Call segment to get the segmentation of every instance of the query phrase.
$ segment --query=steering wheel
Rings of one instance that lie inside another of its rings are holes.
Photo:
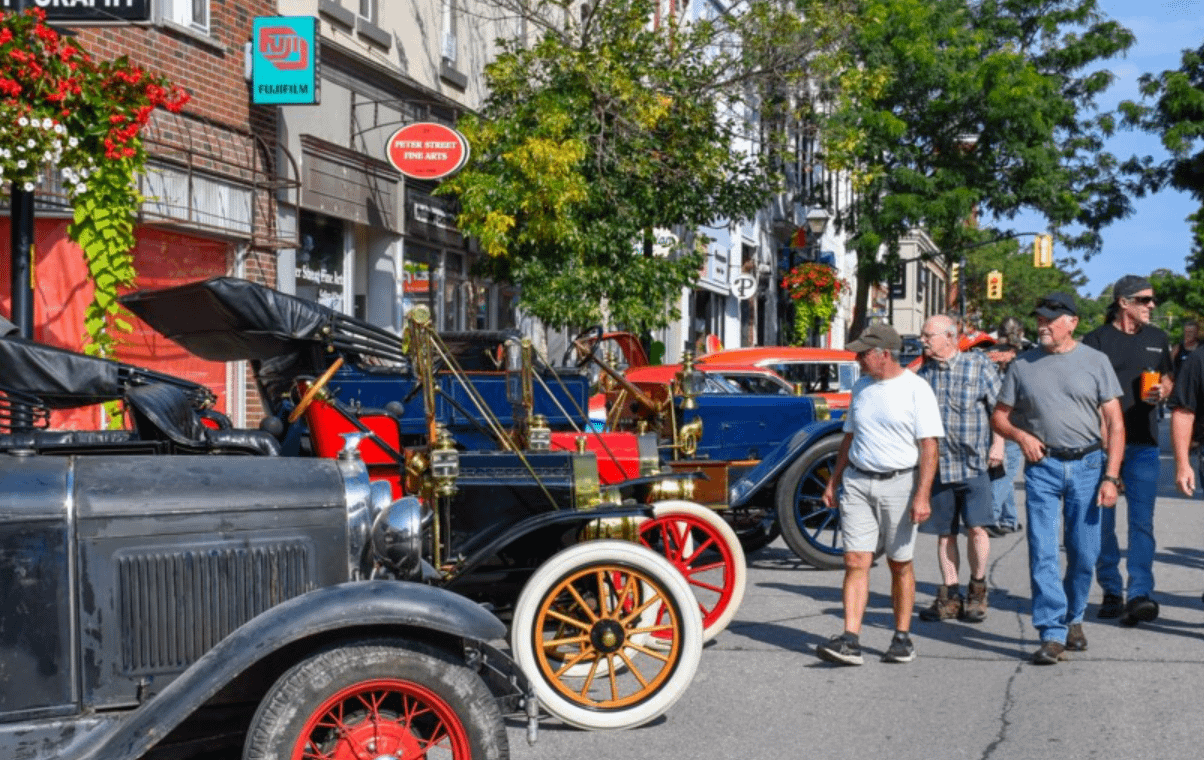
[[[326,371],[312,383],[296,406],[290,413],[288,419],[290,425],[299,419],[318,394],[326,385],[334,374],[343,366],[344,361],[343,357],[338,357]]]
[[[584,367],[596,355],[603,336],[603,329],[602,325],[596,325],[582,332],[572,340],[562,359],[562,365],[568,365],[574,348],[579,352],[580,357],[576,362],[576,367]],[[587,346],[580,342],[586,339],[592,339]]]

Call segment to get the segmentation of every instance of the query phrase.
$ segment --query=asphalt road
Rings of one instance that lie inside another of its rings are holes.
[[[1172,489],[1173,463],[1164,449],[1161,493],[1157,506],[1156,580],[1162,616],[1153,623],[1130,629],[1094,617],[1102,593],[1094,587],[1085,626],[1090,648],[1055,666],[1032,666],[1028,659],[1039,644],[1029,616],[1027,553],[1023,532],[992,540],[989,575],[990,613],[982,624],[914,622],[912,630],[919,657],[911,664],[880,663],[893,627],[889,606],[889,572],[882,562],[871,573],[871,597],[862,636],[866,665],[842,668],[819,661],[814,646],[841,630],[840,573],[813,570],[799,563],[781,541],[749,557],[750,575],[745,599],[731,626],[706,647],[695,681],[671,711],[647,726],[625,732],[585,732],[545,719],[536,746],[527,746],[521,724],[510,723],[511,756],[518,759],[631,758],[635,759],[821,757],[827,760],[1017,759],[1198,758],[1202,752],[1199,727],[1204,676],[1204,501],[1180,498]],[[921,535],[917,549],[917,610],[931,601],[939,580],[935,559],[935,537]]]

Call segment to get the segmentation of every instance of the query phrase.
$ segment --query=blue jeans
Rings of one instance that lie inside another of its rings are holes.
[[[1128,543],[1126,567],[1128,575],[1128,599],[1151,595],[1154,589],[1154,579],[1152,569],[1156,544],[1153,529],[1155,500],[1160,474],[1160,450],[1155,445],[1126,445],[1121,477],[1124,484],[1128,523]],[[1116,531],[1116,509],[1103,509],[1101,517],[1101,550],[1096,569],[1097,579],[1105,593],[1124,596],[1124,585],[1119,568],[1120,552]]]
[[[1005,443],[1004,465],[1005,469],[1005,477],[992,481],[994,496],[995,524],[1002,527],[1014,528],[1019,522],[1015,500],[1014,481],[1023,461],[1023,453],[1019,444],[1008,439]]]
[[[1025,467],[1025,488],[1028,517],[1026,528],[1030,567],[1033,624],[1042,640],[1064,643],[1068,626],[1082,621],[1087,604],[1095,566],[1100,550],[1100,508],[1097,503],[1097,494],[1103,471],[1103,451],[1096,451],[1078,460],[1059,460],[1048,456]],[[1064,577],[1060,577],[1059,538],[1065,543],[1067,565]]]

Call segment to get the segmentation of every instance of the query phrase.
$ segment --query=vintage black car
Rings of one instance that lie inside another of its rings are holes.
[[[424,500],[397,495],[388,480],[375,480],[370,488],[376,506],[364,517],[372,527],[371,552],[363,542],[346,547],[361,561],[360,578],[387,577],[438,585],[507,613],[515,658],[541,704],[561,720],[586,728],[619,728],[645,723],[669,708],[689,684],[701,652],[701,623],[684,580],[666,560],[633,543],[607,540],[577,543],[600,518],[626,518],[640,512],[632,507],[586,510],[553,510],[515,498],[450,502],[442,489],[455,482],[454,462],[450,481],[444,481],[447,449],[428,452],[435,490],[421,489]],[[255,488],[295,495],[304,503],[310,483],[293,472],[321,471],[352,456],[368,481],[370,470],[358,452],[383,443],[369,431],[351,431],[354,453],[341,452],[321,460],[281,457],[281,440],[268,431],[231,429],[219,419],[214,427],[200,423],[197,394],[183,384],[145,376],[136,369],[16,339],[0,339],[0,389],[6,389],[11,418],[43,419],[36,404],[39,392],[58,402],[64,378],[92,378],[108,392],[87,394],[88,402],[122,398],[133,422],[130,431],[46,431],[35,423],[8,435],[7,446],[30,451],[30,458],[73,455],[81,461],[136,461],[141,469],[167,468],[168,476],[153,482],[158,487],[187,484],[195,454],[202,453],[259,474],[260,479],[235,479],[231,487],[270,510],[271,497],[254,496]],[[533,463],[572,487],[573,457],[557,456],[555,461]],[[495,473],[506,462],[494,462],[494,482],[480,485],[481,496],[507,488]],[[316,527],[311,539],[339,536],[323,525]],[[438,552],[455,533],[455,556]],[[261,516],[263,527],[280,524],[280,516]],[[393,483],[402,471],[398,461],[390,462]],[[219,470],[206,469],[205,479],[221,480]],[[454,521],[444,511],[453,507],[463,511]],[[471,492],[471,478],[453,490]],[[172,563],[157,573],[169,573],[180,566]],[[565,635],[566,627],[587,635]]]
[[[480,606],[454,593],[417,583],[372,577],[375,555],[393,542],[386,525],[373,527],[374,516],[401,505],[385,503],[353,450],[337,461],[308,461],[228,455],[189,456],[107,453],[74,455],[34,453],[37,433],[0,434],[0,727],[0,757],[127,760],[148,755],[182,757],[229,742],[243,742],[246,757],[414,756],[509,757],[500,711],[535,704],[515,666],[489,643],[506,635],[504,624]],[[67,436],[50,432],[47,442],[63,442]]]

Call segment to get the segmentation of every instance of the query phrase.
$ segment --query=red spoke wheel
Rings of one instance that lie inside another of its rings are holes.
[[[389,757],[398,760],[415,760],[421,758],[470,758],[466,731],[463,725],[447,703],[436,694],[420,684],[394,679],[378,679],[355,684],[336,693],[315,711],[298,738],[291,756],[295,760],[359,760],[365,757]]]
[[[291,760],[356,760],[385,757],[401,760],[466,760],[508,757],[506,735],[495,700],[478,675],[452,656],[416,642],[361,642],[329,648],[297,664],[278,679],[260,705],[248,732],[244,760],[283,758]]]
[[[640,542],[668,559],[686,580],[699,605],[704,627],[704,641],[713,638],[729,624],[743,599],[747,580],[747,570],[744,553],[738,538],[730,526],[712,510],[692,502],[673,500],[654,503],[654,517],[640,525]],[[662,633],[653,635],[662,639]]]

